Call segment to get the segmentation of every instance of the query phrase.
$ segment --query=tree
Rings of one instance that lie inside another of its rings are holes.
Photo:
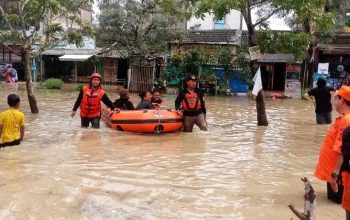
[[[53,46],[59,42],[73,43],[81,46],[83,38],[82,34],[71,28],[64,30],[60,24],[52,22],[51,18],[57,16],[70,15],[69,19],[76,23],[80,21],[76,15],[79,8],[92,3],[92,0],[13,0],[11,1],[1,1],[0,6],[0,43],[10,51],[21,57],[24,68],[25,79],[28,99],[32,113],[38,113],[39,111],[33,89],[31,70],[31,62],[33,58],[41,54],[44,48],[35,51],[32,47],[33,44],[40,44],[48,48]],[[19,53],[14,50],[13,45],[21,45],[21,50]],[[39,29],[40,24],[43,24],[44,30]],[[91,31],[91,28],[86,28]]]
[[[319,42],[328,38],[336,31],[335,26],[336,20],[335,11],[331,10],[329,11],[325,9],[329,2],[328,0],[284,0],[280,2],[281,6],[287,12],[292,14],[291,21],[292,26],[296,33],[294,33],[294,39],[300,39],[308,35],[308,45],[304,48],[305,52],[304,56],[302,60],[301,79],[301,84],[302,90],[309,87],[314,71],[314,65],[313,54]],[[293,48],[293,45],[290,45],[289,48]]]
[[[181,39],[183,28],[181,25],[185,23],[177,15],[166,12],[156,1],[150,0],[144,0],[140,1],[136,0],[101,0],[99,6],[101,12],[98,18],[99,23],[97,29],[97,45],[104,48],[106,53],[107,52],[114,50],[119,52],[134,59],[138,57],[146,58],[145,57],[166,52],[168,42],[172,42]]]
[[[219,49],[218,60],[218,64],[220,64],[224,71],[224,79],[226,84],[225,86],[229,85],[228,84],[228,80],[230,71],[233,67],[232,60],[232,52],[230,48],[228,47],[223,47]]]
[[[276,0],[199,0],[196,12],[196,16],[202,16],[208,12],[213,13],[217,19],[222,19],[225,15],[229,14],[232,9],[240,11],[243,17],[247,27],[248,35],[248,46],[252,47],[257,45],[256,38],[256,29],[261,26],[266,27],[268,26],[267,20],[281,11],[282,13],[281,7],[279,7]],[[267,126],[268,122],[265,109],[265,104],[262,91],[260,91],[256,98],[257,117],[258,121],[258,126]],[[251,74],[255,73],[253,62],[250,63]],[[258,17],[254,23],[252,16],[255,10]]]
[[[170,81],[175,80],[179,80],[179,87],[182,88],[184,80],[188,77],[192,75],[197,77],[199,74],[199,69],[203,64],[207,63],[208,59],[205,55],[198,50],[193,49],[188,51],[182,55],[177,56],[173,57],[167,68],[165,72],[165,78]]]

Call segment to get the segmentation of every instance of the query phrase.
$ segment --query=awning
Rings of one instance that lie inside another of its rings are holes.
[[[85,61],[94,55],[62,55],[64,56],[60,56],[59,59],[61,61]]]

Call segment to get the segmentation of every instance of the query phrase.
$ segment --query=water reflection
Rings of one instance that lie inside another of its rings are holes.
[[[25,94],[22,88],[17,91],[23,101],[21,109],[26,113],[26,140],[19,146],[0,150],[0,219],[61,219],[249,219],[295,219],[287,207],[291,202],[301,210],[303,206],[303,185],[299,178],[306,175],[311,178],[317,193],[317,219],[343,219],[344,214],[340,206],[329,203],[326,199],[325,184],[312,178],[313,171],[317,158],[320,144],[328,126],[317,126],[314,121],[314,108],[312,104],[295,99],[285,100],[266,100],[267,111],[270,127],[256,127],[255,102],[245,97],[207,97],[209,132],[203,132],[196,129],[194,133],[174,133],[158,135],[148,135],[114,131],[103,125],[97,130],[80,128],[80,121],[78,117],[74,118],[70,126],[69,115],[77,94],[67,91],[54,91],[36,90],[40,112],[37,116],[30,114]],[[10,89],[0,85],[0,110],[6,109],[6,97]],[[175,95],[167,95],[164,99],[168,105],[173,103]],[[110,98],[115,98],[115,90],[110,90]],[[136,104],[139,100],[135,94],[132,99]]]

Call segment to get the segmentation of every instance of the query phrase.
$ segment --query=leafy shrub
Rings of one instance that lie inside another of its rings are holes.
[[[46,80],[44,84],[44,86],[48,89],[61,89],[61,88],[64,83],[61,79],[54,78],[50,78]]]
[[[81,91],[82,89],[85,85],[86,84],[81,83],[77,85],[76,84],[75,91]]]

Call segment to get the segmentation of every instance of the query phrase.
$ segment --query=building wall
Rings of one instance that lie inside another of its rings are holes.
[[[213,14],[206,13],[204,19],[192,17],[187,23],[187,29],[191,29],[191,27],[195,29],[198,30],[210,30],[214,29],[214,25],[215,19]],[[240,11],[232,10],[230,14],[226,15],[224,19],[224,29],[231,29],[236,30],[241,29],[241,15]],[[193,27],[199,26],[196,28]]]
[[[72,26],[72,28],[77,29],[81,29],[80,25],[79,25],[76,23],[71,24],[71,22],[70,20],[63,17],[59,17],[55,19],[51,22],[56,22],[61,24],[64,29],[65,30],[66,30]],[[92,24],[92,11],[81,9],[80,9],[77,15],[81,20],[83,24]]]
[[[21,57],[13,53],[7,48],[1,45],[0,46],[0,63],[8,63],[21,62]],[[21,46],[11,46],[10,44],[10,46],[16,53],[20,53],[21,49]]]

